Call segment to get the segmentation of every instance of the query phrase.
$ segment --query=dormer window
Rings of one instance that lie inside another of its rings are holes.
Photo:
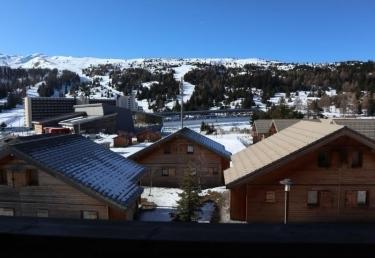
[[[194,146],[190,144],[188,145],[187,146],[187,153],[189,154],[193,154],[194,152]]]

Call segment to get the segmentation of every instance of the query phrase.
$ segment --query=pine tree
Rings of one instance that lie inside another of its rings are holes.
[[[189,222],[193,221],[196,217],[196,213],[199,209],[200,205],[200,197],[199,195],[200,191],[196,175],[195,176],[196,170],[189,164],[189,172],[185,173],[181,187],[183,192],[179,194],[180,199],[177,202],[177,221]]]

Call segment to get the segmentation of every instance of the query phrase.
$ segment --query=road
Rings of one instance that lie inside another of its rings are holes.
[[[184,125],[187,126],[200,126],[203,120],[206,124],[214,124],[214,126],[221,125],[229,125],[233,124],[233,126],[240,124],[244,125],[245,123],[249,124],[250,118],[245,116],[243,117],[221,117],[223,118],[218,117],[214,118],[196,119],[185,119],[184,121]],[[180,120],[175,120],[173,121],[164,121],[163,123],[163,127],[171,128],[175,127],[179,127],[181,124]]]

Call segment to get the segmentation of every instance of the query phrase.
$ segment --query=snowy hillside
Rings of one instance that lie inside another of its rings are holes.
[[[8,66],[14,68],[49,68],[51,69],[56,68],[60,70],[67,69],[82,75],[82,69],[92,66],[103,64],[119,64],[122,68],[135,67],[153,67],[169,65],[171,66],[175,66],[176,73],[182,75],[195,67],[190,65],[194,63],[205,64],[218,64],[230,67],[241,67],[247,64],[254,64],[268,66],[274,64],[278,64],[278,62],[265,60],[254,58],[244,59],[222,58],[199,58],[177,59],[161,59],[157,58],[147,59],[139,58],[141,59],[108,59],[88,57],[55,56],[49,56],[39,53],[26,56],[0,54],[0,66]]]

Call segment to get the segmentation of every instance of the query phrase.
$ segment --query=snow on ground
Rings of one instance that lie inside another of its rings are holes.
[[[177,202],[179,198],[178,194],[182,192],[182,190],[178,188],[172,188],[152,187],[144,187],[144,190],[141,196],[141,198],[145,198],[150,202],[154,202],[157,206],[162,207],[175,207],[177,206]]]
[[[249,136],[246,134],[225,134],[221,135],[207,135],[205,136],[225,146],[225,149],[233,154],[234,154],[246,148],[246,146],[240,141],[239,137],[244,136]]]
[[[174,77],[177,81],[181,81],[182,78],[183,80],[184,75],[196,67],[191,65],[181,65],[181,66],[174,68],[175,74],[174,73]],[[183,88],[184,92],[183,101],[186,102],[190,99],[194,91],[195,87],[195,85],[185,81],[183,81]]]
[[[138,102],[138,106],[141,107],[142,107],[143,111],[149,113],[153,113],[153,110],[151,109],[149,109],[149,104],[147,100],[148,99],[145,99],[141,100],[136,101]]]
[[[157,81],[152,81],[148,82],[144,82],[143,81],[142,86],[147,88],[150,89],[153,84],[159,84],[159,82]]]
[[[0,124],[4,122],[6,125],[7,123],[7,127],[23,127],[24,125],[24,110],[23,105],[17,105],[16,108],[8,110],[3,110],[0,114]]]
[[[27,96],[30,97],[39,97],[38,90],[39,86],[45,81],[41,81],[43,82],[40,82],[34,85],[29,87],[27,90]]]
[[[157,206],[162,207],[175,207],[177,206],[177,202],[179,198],[178,194],[182,192],[182,190],[178,188],[174,188],[154,187],[144,187],[144,190],[141,196],[141,198],[145,198],[146,199],[150,202],[154,202]],[[225,187],[226,186],[220,186],[222,187],[211,188],[203,190],[202,191],[200,195],[203,196],[207,195],[209,191],[221,193],[228,191]]]

